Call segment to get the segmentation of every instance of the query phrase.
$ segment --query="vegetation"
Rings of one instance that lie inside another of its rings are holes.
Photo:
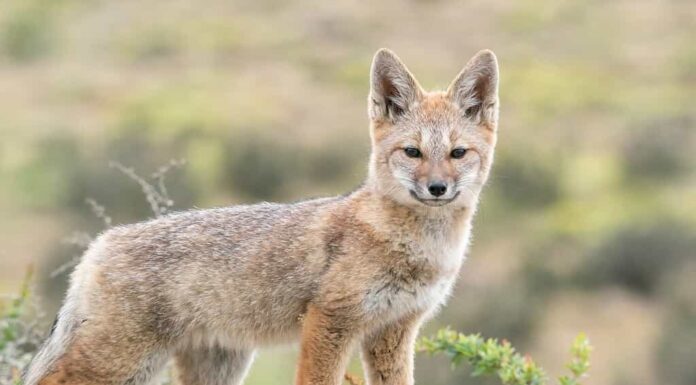
[[[42,329],[39,324],[40,318],[31,308],[32,302],[30,298],[30,284],[33,270],[29,268],[19,294],[5,303],[0,303],[1,308],[0,319],[0,383],[7,384],[20,385],[22,371],[26,368],[43,338]]]
[[[473,367],[472,376],[496,375],[503,385],[543,385],[547,383],[547,376],[544,370],[535,364],[531,357],[522,355],[516,351],[506,339],[500,342],[496,339],[483,339],[479,334],[467,335],[459,333],[449,329],[442,329],[434,337],[421,339],[418,350],[432,354],[446,354],[451,360],[452,366],[456,367],[464,361]],[[558,378],[558,384],[563,385],[580,385],[580,379],[585,376],[589,367],[589,356],[591,349],[589,342],[583,333],[576,337],[571,348],[572,360],[567,364],[567,368],[571,371],[571,375],[564,375]]]

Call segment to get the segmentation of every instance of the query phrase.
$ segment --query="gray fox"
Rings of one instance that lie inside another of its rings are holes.
[[[139,385],[147,383],[174,356],[180,381],[183,385],[233,385],[242,383],[257,348],[300,339],[300,354],[295,381],[297,385],[339,385],[353,346],[360,345],[367,381],[372,385],[412,385],[414,345],[419,326],[436,312],[449,295],[465,256],[478,199],[492,166],[498,121],[498,67],[495,55],[486,49],[473,57],[446,91],[425,92],[398,57],[388,49],[380,49],[372,59],[368,108],[372,148],[367,178],[361,187],[346,195],[286,204],[266,203],[182,212],[145,222],[112,228],[93,241],[71,276],[70,287],[53,331],[25,374],[26,385]]]

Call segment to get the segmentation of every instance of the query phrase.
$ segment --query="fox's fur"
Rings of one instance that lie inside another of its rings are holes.
[[[498,119],[498,68],[494,54],[483,50],[472,59],[445,92],[425,92],[395,54],[385,49],[376,52],[371,71],[371,89],[368,101],[372,147],[368,176],[362,187],[347,195],[288,204],[268,203],[184,212],[145,222],[113,228],[94,241],[71,276],[71,285],[53,331],[26,373],[26,385],[135,385],[146,384],[173,355],[183,385],[240,385],[258,347],[301,339],[301,349],[295,384],[338,385],[352,348],[359,343],[369,384],[413,385],[413,349],[419,326],[445,302],[465,256],[479,195],[492,166]]]

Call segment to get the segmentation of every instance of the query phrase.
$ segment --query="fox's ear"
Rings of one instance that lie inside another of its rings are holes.
[[[479,121],[485,121],[491,123],[496,123],[498,115],[498,66],[495,54],[489,50],[482,50],[473,57],[450,85],[447,92],[451,99],[458,104],[467,117]]]
[[[403,63],[392,51],[382,48],[375,54],[371,68],[371,88],[368,100],[368,112],[371,120],[389,119],[393,121],[409,109],[413,103],[421,97],[422,93],[421,87]]]

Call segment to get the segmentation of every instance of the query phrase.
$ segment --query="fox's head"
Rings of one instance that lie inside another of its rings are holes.
[[[425,206],[473,207],[488,176],[492,164],[498,120],[498,69],[496,57],[491,51],[485,50],[474,56],[450,85],[447,91],[429,92],[424,91],[406,67],[394,53],[386,49],[382,49],[375,54],[371,70],[371,88],[368,100],[368,112],[371,123],[372,154],[370,160],[369,179],[379,193],[405,205],[427,207]]]

